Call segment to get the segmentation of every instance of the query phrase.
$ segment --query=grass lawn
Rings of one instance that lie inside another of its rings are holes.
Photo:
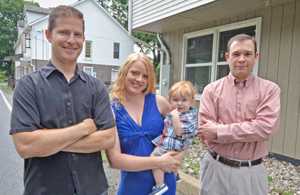
[[[11,88],[6,84],[8,83],[0,82],[0,89],[4,94],[4,95],[10,104],[12,104],[13,91],[12,88]]]
[[[13,91],[10,87],[8,87],[7,83],[1,82],[0,83],[0,89],[6,94],[12,94],[12,90]]]

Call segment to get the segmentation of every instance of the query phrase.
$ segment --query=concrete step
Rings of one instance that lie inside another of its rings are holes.
[[[177,195],[200,195],[200,180],[197,179],[185,173],[180,170],[178,172],[180,176],[181,180],[181,182],[177,183]]]

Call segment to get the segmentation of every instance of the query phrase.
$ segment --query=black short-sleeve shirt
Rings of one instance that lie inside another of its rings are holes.
[[[67,127],[78,123],[87,118],[93,118],[99,131],[114,127],[114,121],[110,105],[108,93],[103,83],[95,78],[76,68],[75,76],[68,82],[60,71],[50,62],[49,64],[37,71],[26,76],[19,81],[15,90],[13,100],[13,108],[12,112],[10,133],[26,132],[44,128],[51,129]],[[81,153],[59,152],[55,154],[47,157],[37,157],[25,159],[24,180],[25,190],[24,195],[72,195],[75,193],[79,195],[99,195],[107,189],[107,183],[102,165],[102,160],[99,152],[85,154]]]

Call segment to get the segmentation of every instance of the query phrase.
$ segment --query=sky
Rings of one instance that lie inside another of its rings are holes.
[[[40,7],[46,7],[44,8],[50,7],[54,7],[62,4],[64,5],[68,5],[73,3],[77,1],[78,0],[34,0],[34,1],[39,3]]]

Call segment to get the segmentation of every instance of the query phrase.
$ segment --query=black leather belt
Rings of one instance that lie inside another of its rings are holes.
[[[233,167],[249,167],[261,164],[263,162],[262,158],[257,159],[255,160],[243,161],[239,161],[226,158],[217,154],[216,152],[212,151],[209,150],[210,155],[216,160],[226,165]]]

